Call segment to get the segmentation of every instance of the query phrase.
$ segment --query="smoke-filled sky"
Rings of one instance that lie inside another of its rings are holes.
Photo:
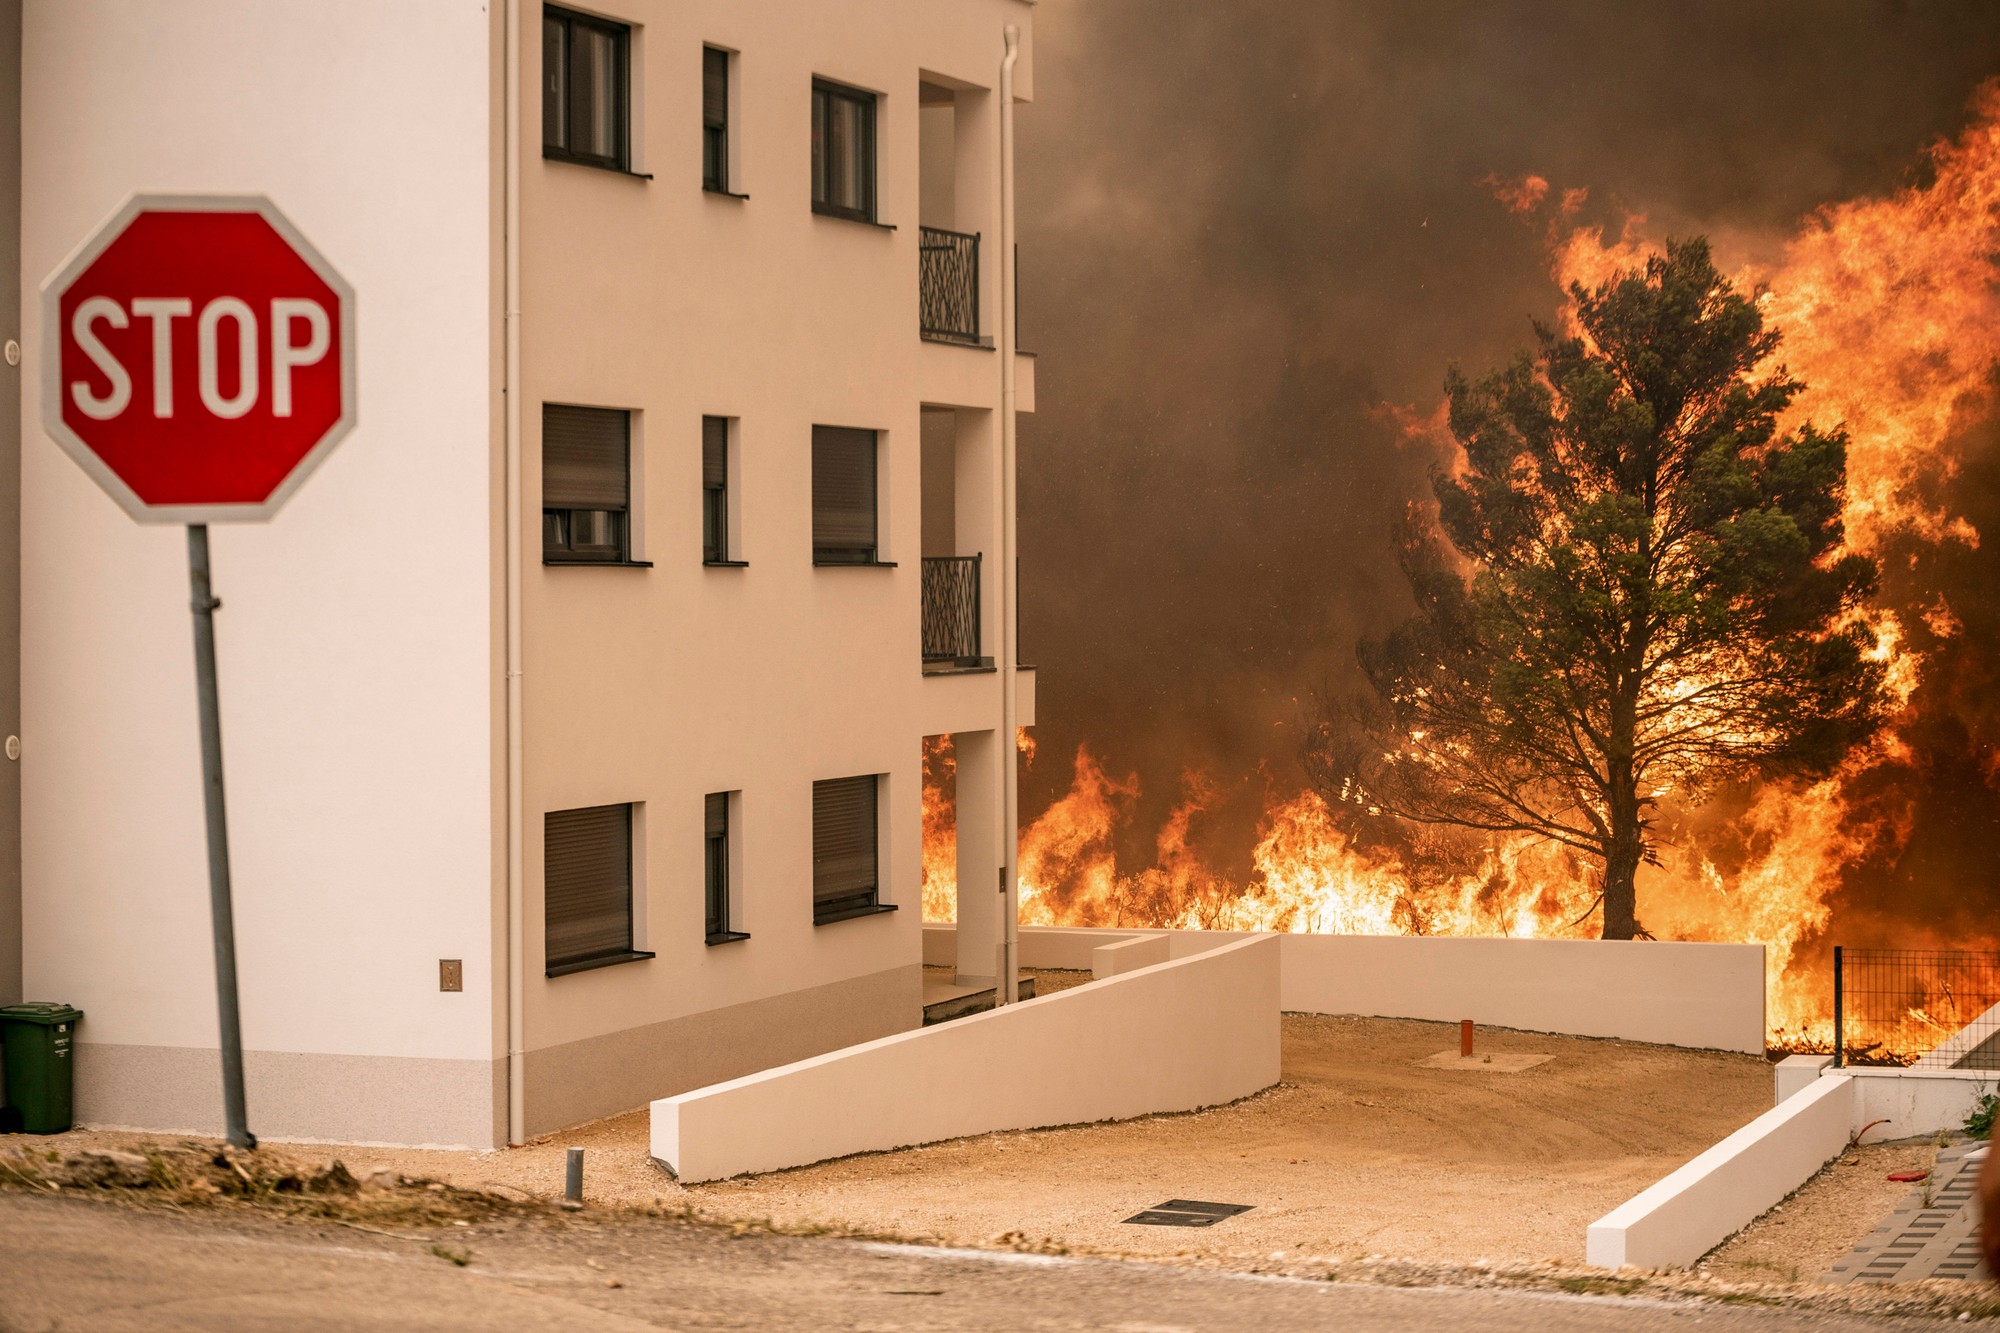
[[[1480,373],[1531,342],[1530,320],[1556,313],[1544,233],[1496,203],[1486,178],[1534,175],[1590,193],[1579,219],[1617,229],[1629,212],[1646,214],[1648,234],[1707,234],[1735,261],[1772,255],[1814,207],[1919,180],[1925,146],[1962,128],[1974,86],[2000,73],[2000,4],[1696,0],[1550,3],[1366,0],[1042,0],[1036,11],[1036,103],[1019,114],[1022,343],[1039,354],[1037,415],[1022,422],[1023,648],[1041,668],[1037,761],[1023,790],[1029,818],[1069,779],[1069,755],[1086,742],[1115,774],[1137,771],[1145,790],[1128,851],[1141,854],[1188,766],[1204,768],[1228,802],[1206,825],[1207,850],[1221,869],[1242,869],[1267,782],[1293,788],[1300,725],[1319,686],[1351,680],[1356,637],[1384,629],[1407,610],[1389,539],[1393,518],[1424,493],[1434,452],[1399,442],[1398,409],[1432,410],[1449,363]],[[2000,578],[1990,541],[1961,577]],[[1992,468],[1964,480],[1992,511]]]

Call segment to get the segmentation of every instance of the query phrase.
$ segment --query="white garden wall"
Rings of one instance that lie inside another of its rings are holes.
[[[1765,1030],[1763,946],[1733,944],[1282,934],[1280,1004],[1288,1012],[1348,1014],[1452,1022],[1467,1018],[1488,1026],[1762,1054]],[[1170,956],[1180,958],[1255,936],[1239,932],[1024,927],[1020,932],[1022,967],[1089,969],[1096,949],[1135,940],[1164,939]],[[948,959],[950,924],[926,924],[926,951]]]
[[[1613,1269],[1629,1265],[1651,1269],[1689,1266],[1717,1244],[1776,1204],[1845,1148],[1852,1133],[1856,1099],[1854,1080],[1832,1075],[1788,1099],[1595,1222],[1588,1228],[1586,1252],[1590,1264]]]
[[[1225,1103],[1271,1086],[1279,1077],[1279,948],[1276,939],[1261,937],[966,1018],[884,1038],[651,1104],[651,1153],[685,1181],[702,1181],[993,1131],[1118,1119]]]
[[[1141,936],[1100,945],[1092,951],[1092,973],[1096,980],[1111,977],[1168,961],[1171,957],[1171,941],[1163,935]]]
[[[1764,1053],[1764,951],[1761,945],[1628,941],[1286,935],[1284,941],[1282,1004],[1289,1011],[1456,1021],[1469,1018],[1482,1025],[1646,1042],[1673,1046]]]
[[[1602,1266],[1676,1267],[1689,1265],[1796,1189],[1866,1129],[1871,1142],[1958,1132],[1979,1098],[2000,1086],[2000,1073],[1909,1068],[1827,1068],[1830,1058],[1793,1056],[1776,1068],[1780,1104],[1590,1226],[1587,1241],[1588,1262]]]

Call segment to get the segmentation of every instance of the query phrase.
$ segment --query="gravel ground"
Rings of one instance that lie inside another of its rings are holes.
[[[1718,1277],[1734,1281],[1814,1282],[1880,1223],[1912,1190],[1911,1183],[1887,1181],[1889,1172],[1932,1169],[1937,1149],[1932,1139],[1855,1147],[1822,1170],[1792,1195],[1708,1255],[1700,1267]]]
[[[587,1149],[586,1196],[593,1203],[696,1209],[707,1217],[933,1241],[1231,1263],[1354,1264],[1374,1257],[1425,1264],[1580,1262],[1588,1223],[1769,1107],[1770,1067],[1755,1057],[1522,1033],[1481,1032],[1480,1050],[1553,1055],[1551,1061],[1518,1073],[1423,1069],[1418,1062],[1457,1045],[1453,1025],[1288,1014],[1284,1021],[1283,1084],[1225,1108],[1118,1123],[994,1135],[847,1159],[740,1181],[683,1188],[648,1158],[645,1111],[596,1123],[505,1153],[339,1148],[357,1175],[384,1168],[461,1187],[559,1197],[566,1147]],[[1174,1197],[1252,1204],[1253,1211],[1203,1230],[1122,1225],[1122,1218]],[[71,1151],[103,1138],[82,1132],[53,1145]]]

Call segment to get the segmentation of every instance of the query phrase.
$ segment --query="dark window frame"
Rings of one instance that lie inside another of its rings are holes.
[[[812,82],[812,146],[811,179],[812,211],[817,214],[876,224],[879,202],[878,171],[879,163],[878,94],[815,76]],[[855,149],[861,156],[859,179],[865,198],[858,208],[830,202],[835,174],[827,128],[829,103],[836,100],[851,103],[860,109],[860,128]]]
[[[729,566],[743,563],[732,558],[729,516],[730,486],[729,452],[733,427],[732,418],[705,414],[702,419],[702,514],[703,564],[713,566]]]
[[[631,25],[548,4],[543,5],[544,61],[546,67],[551,24],[559,26],[562,58],[559,87],[552,86],[550,70],[543,68],[543,158],[633,174],[631,164],[632,81],[631,76]],[[574,120],[579,96],[571,57],[575,49],[574,34],[579,28],[593,31],[612,39],[611,151],[608,155],[575,148]]]
[[[891,567],[894,563],[881,560],[881,513],[882,431],[869,428],[831,426],[817,422],[813,427],[811,469],[813,529],[811,533],[812,560],[815,566],[842,567]],[[857,489],[867,497],[869,540],[865,543],[823,541],[822,521],[830,511],[822,503],[819,491],[823,470],[831,470],[831,463],[823,463],[819,453],[823,443],[834,448],[848,436],[866,436],[867,478]]]
[[[732,53],[724,48],[704,45],[703,50],[703,189],[713,193],[732,194],[729,156],[731,145],[729,111]],[[711,96],[710,81],[719,75],[719,96]]]
[[[882,902],[881,773],[817,780],[813,784],[813,924],[819,926],[860,917],[896,911],[896,905]],[[836,812],[842,800],[851,801],[866,783],[867,807],[862,823],[867,835],[867,886],[858,888],[852,884],[854,866],[842,866],[841,848],[822,844],[823,805],[828,816]]]
[[[730,899],[734,891],[731,809],[736,803],[734,792],[718,792],[704,795],[704,876],[705,942],[710,946],[750,939],[749,933],[735,929]]]
[[[634,903],[637,890],[635,879],[636,859],[634,845],[639,829],[638,805],[628,802],[544,812],[543,879],[544,951],[545,975],[551,978],[613,965],[652,958],[656,954],[636,948]],[[615,810],[621,812],[622,862],[623,938],[592,951],[581,951],[555,955],[549,944],[557,929],[550,916],[557,903],[551,890],[550,821],[566,816],[592,816]]]
[[[545,402],[542,406],[541,438],[543,447],[543,564],[553,565],[644,566],[651,563],[632,559],[632,410],[581,404]],[[551,410],[614,414],[622,418],[623,506],[616,509],[567,505],[550,505],[545,501],[548,487],[548,421]],[[578,515],[607,514],[606,526],[612,530],[612,541],[577,547],[576,534],[581,525]]]

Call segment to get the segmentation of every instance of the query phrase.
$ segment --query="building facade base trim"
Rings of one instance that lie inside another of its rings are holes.
[[[504,1139],[504,1061],[248,1050],[244,1053],[247,1109],[250,1128],[262,1139],[446,1147],[492,1147]],[[76,1121],[85,1126],[218,1136],[224,1131],[219,1051],[205,1048],[79,1042],[76,1048]]]
[[[643,1107],[649,1102],[921,1026],[922,965],[914,963],[870,974],[531,1051],[526,1057],[527,1131],[530,1137]]]

